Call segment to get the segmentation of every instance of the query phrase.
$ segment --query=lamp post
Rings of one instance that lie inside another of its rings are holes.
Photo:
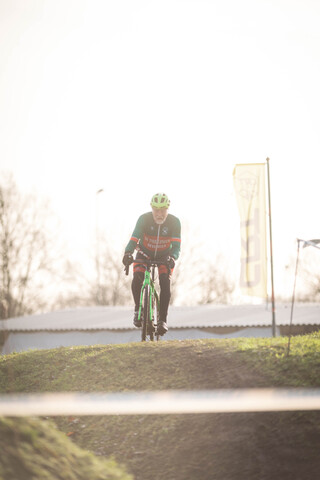
[[[96,300],[98,305],[100,305],[100,243],[99,222],[100,218],[99,211],[99,194],[105,192],[102,188],[96,191],[96,261],[97,283],[97,289]]]

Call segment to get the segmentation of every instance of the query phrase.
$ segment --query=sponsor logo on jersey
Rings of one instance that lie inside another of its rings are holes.
[[[143,240],[143,246],[149,250],[153,251],[157,250],[159,251],[163,251],[170,248],[171,242],[171,238],[164,238],[160,237],[158,240],[157,236],[153,236],[145,234]]]

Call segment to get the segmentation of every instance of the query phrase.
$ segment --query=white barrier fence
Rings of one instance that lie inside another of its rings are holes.
[[[320,389],[295,389],[253,389],[186,391],[131,392],[111,393],[54,393],[32,394],[12,394],[0,395],[0,416],[10,416],[14,417],[31,416],[87,415],[104,415],[169,414],[214,413],[241,412],[256,412],[316,410],[320,410]]]

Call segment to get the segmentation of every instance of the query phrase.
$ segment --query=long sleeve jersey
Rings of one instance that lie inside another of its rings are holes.
[[[160,225],[156,223],[153,218],[152,212],[148,212],[140,216],[133,232],[130,240],[125,249],[125,253],[133,253],[137,247],[152,259],[158,259],[167,255],[172,256],[176,261],[178,258],[180,253],[181,235],[181,227],[180,220],[169,213],[164,223]]]

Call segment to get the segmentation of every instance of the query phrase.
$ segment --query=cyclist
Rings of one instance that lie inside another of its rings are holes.
[[[136,261],[134,262],[133,269],[132,292],[135,305],[134,318],[133,322],[135,327],[141,327],[141,322],[138,318],[141,289],[144,278],[144,274],[146,267],[143,263],[143,259],[152,259],[163,260],[164,264],[158,266],[160,290],[160,306],[158,331],[160,335],[164,335],[168,331],[167,322],[167,316],[171,293],[170,284],[175,262],[178,258],[180,253],[181,235],[181,229],[180,220],[167,212],[170,205],[170,201],[167,195],[163,193],[156,193],[151,200],[152,211],[144,214],[139,217],[130,240],[125,249],[125,253],[123,259],[123,264],[128,267],[133,261],[133,252],[137,249]]]

